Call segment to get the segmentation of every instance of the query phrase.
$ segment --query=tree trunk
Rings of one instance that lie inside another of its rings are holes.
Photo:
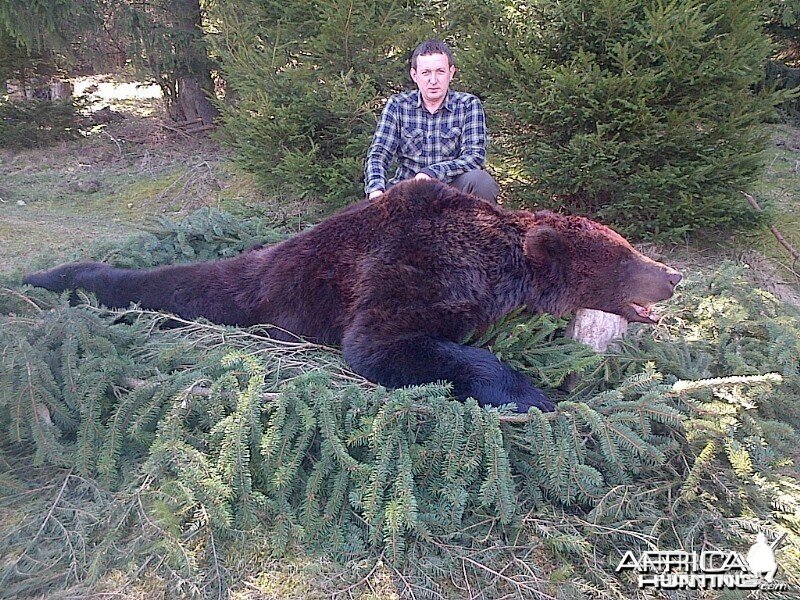
[[[72,98],[73,94],[73,89],[71,83],[67,81],[52,81],[50,84],[50,98],[54,101]]]
[[[586,309],[579,309],[568,326],[566,332],[566,336],[590,346],[598,353],[605,352],[613,340],[624,336],[627,330],[628,322],[620,316],[596,310]]]
[[[218,109],[213,105],[208,96],[208,92],[203,88],[197,78],[185,77],[180,77],[177,81],[177,102],[179,115],[183,118],[175,119],[188,122],[201,121],[203,125],[211,125],[218,115]]]
[[[204,42],[202,26],[202,15],[199,0],[173,0],[172,7],[176,29],[185,33],[187,41],[182,48],[181,63],[185,66],[174,74],[175,94],[174,98],[167,98],[169,115],[177,122],[200,122],[204,125],[211,125],[219,112],[210,99],[214,97],[214,86],[211,76],[211,64]]]

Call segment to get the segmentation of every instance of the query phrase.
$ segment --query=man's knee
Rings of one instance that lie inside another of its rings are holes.
[[[451,185],[463,191],[491,201],[495,202],[500,190],[498,185],[489,173],[482,169],[476,169],[464,173],[456,178]]]

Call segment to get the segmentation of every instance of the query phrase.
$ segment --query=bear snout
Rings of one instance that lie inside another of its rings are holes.
[[[626,298],[628,302],[645,306],[649,306],[655,303],[667,300],[672,297],[677,286],[683,278],[681,273],[675,269],[654,261],[639,263],[631,277],[621,288],[627,290]]]
[[[672,297],[678,284],[682,279],[682,274],[673,268],[662,265],[660,269],[644,280],[641,291],[643,293],[640,299],[647,299],[651,302],[657,302],[666,300]]]
[[[679,284],[682,279],[682,274],[678,271],[667,266],[667,277],[670,284],[672,285],[673,289]]]
[[[659,322],[661,316],[652,308],[654,304],[667,300],[673,296],[676,287],[682,279],[681,272],[654,261],[640,266],[637,274],[627,281],[627,285],[622,285],[620,289],[624,290],[622,304],[610,310],[601,306],[591,306],[593,308],[620,315],[629,322],[637,322],[651,324]]]

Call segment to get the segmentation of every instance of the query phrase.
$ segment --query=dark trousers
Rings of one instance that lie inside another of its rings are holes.
[[[492,202],[496,203],[500,188],[491,175],[486,171],[482,169],[475,169],[464,173],[458,176],[449,184],[460,191],[474,195]],[[390,187],[397,184],[392,184],[387,187]]]
[[[450,184],[461,191],[472,194],[495,203],[500,190],[499,186],[488,172],[482,169],[476,169],[464,173],[453,180]]]

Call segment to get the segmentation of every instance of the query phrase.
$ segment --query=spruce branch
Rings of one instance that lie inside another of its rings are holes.
[[[676,394],[680,394],[687,391],[694,391],[709,388],[740,385],[752,385],[764,383],[777,384],[782,383],[783,379],[782,375],[778,373],[769,373],[762,375],[721,377],[705,379],[694,381],[679,380],[673,384],[670,391]]]

